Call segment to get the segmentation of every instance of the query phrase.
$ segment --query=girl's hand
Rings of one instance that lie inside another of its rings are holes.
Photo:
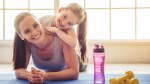
[[[31,84],[43,84],[45,79],[44,76],[45,76],[45,72],[32,67],[31,70],[31,72],[29,74],[28,79]]]
[[[50,27],[48,26],[43,29],[47,32],[54,33],[55,33],[59,30],[61,29],[56,27]]]

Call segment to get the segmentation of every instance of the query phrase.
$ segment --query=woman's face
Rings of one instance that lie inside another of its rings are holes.
[[[22,40],[26,40],[25,39],[29,42],[36,44],[41,43],[43,41],[44,31],[44,30],[38,22],[33,16],[26,16],[20,23],[18,26],[20,33],[21,34],[19,34]]]
[[[61,8],[57,17],[56,20],[55,25],[56,23],[56,27],[66,29],[70,28],[77,23],[78,18],[76,17],[72,11],[68,9],[69,10],[67,10],[63,8]]]

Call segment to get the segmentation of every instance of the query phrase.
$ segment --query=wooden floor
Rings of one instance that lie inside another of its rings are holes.
[[[108,74],[123,74],[127,71],[130,70],[134,72],[132,73],[139,74],[150,74],[150,64],[105,64],[105,73]],[[11,64],[0,64],[0,74],[13,74],[14,72]],[[84,72],[82,73],[93,74],[94,68],[93,69],[93,64],[88,64],[87,70]],[[30,68],[34,65],[30,64],[32,65],[29,65],[28,70],[30,70]]]

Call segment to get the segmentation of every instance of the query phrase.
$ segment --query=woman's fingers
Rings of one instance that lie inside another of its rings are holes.
[[[28,80],[32,83],[39,83],[37,84],[42,83],[44,82],[44,78],[45,72],[41,70],[37,69],[33,67],[31,67],[31,71],[28,76]]]
[[[40,76],[42,75],[33,74],[29,74],[28,78],[28,82],[29,81],[32,83],[43,83],[44,81],[43,82],[43,77]]]
[[[33,67],[31,67],[31,73],[34,74],[37,69]]]

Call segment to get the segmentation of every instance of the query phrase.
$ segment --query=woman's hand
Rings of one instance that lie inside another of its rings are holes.
[[[45,72],[41,70],[39,70],[35,68],[32,67],[31,70],[30,75],[29,73],[28,79],[31,84],[43,84],[45,80]]]

